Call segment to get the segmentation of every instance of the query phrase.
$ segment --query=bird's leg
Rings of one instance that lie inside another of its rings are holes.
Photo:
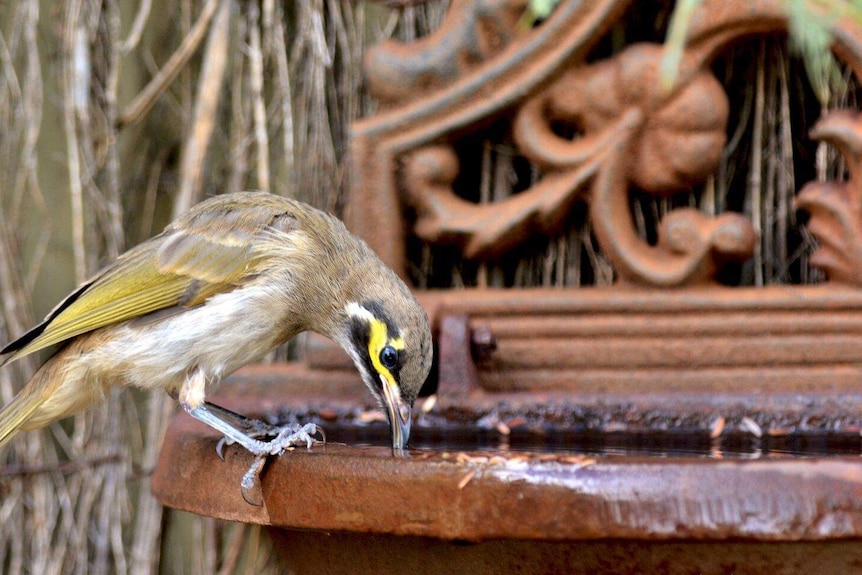
[[[205,403],[195,407],[180,402],[183,409],[191,416],[217,430],[234,443],[238,443],[255,455],[261,455],[280,454],[288,445],[281,436],[269,442],[260,441],[249,436],[222,419],[209,410]]]
[[[280,426],[273,425],[257,419],[251,418],[211,402],[207,400],[203,402],[213,414],[228,423],[241,430],[252,437],[257,438],[277,435],[280,430]],[[179,402],[179,393],[175,390],[167,390],[168,395],[175,400]]]
[[[255,455],[255,459],[243,476],[240,487],[242,495],[247,503],[258,506],[263,503],[259,494],[259,477],[265,465],[268,456],[283,453],[285,449],[304,443],[310,449],[315,441],[313,436],[318,433],[323,435],[322,430],[314,424],[277,426],[247,417],[204,400],[204,388],[207,380],[201,370],[193,370],[178,394],[175,390],[168,391],[169,395],[178,400],[185,411],[191,416],[221,432],[223,436],[217,446],[217,454],[223,459],[222,449],[225,444],[238,443]],[[259,437],[275,437],[270,441],[259,441]]]
[[[288,447],[305,444],[310,449],[315,441],[313,435],[320,431],[316,424],[276,426],[268,426],[264,422],[249,423],[255,421],[204,401],[204,390],[206,383],[206,377],[200,369],[191,371],[179,393],[179,401],[184,410],[191,416],[221,432],[229,443],[238,443],[256,456],[280,454]],[[252,435],[260,437],[275,435],[271,441],[261,441]],[[261,428],[246,431],[237,427]],[[260,429],[266,428],[266,432]]]
[[[205,400],[205,404],[212,413],[224,421],[239,429],[251,437],[258,439],[266,437],[275,437],[281,430],[282,426],[271,424],[258,419],[248,417],[216,404]]]

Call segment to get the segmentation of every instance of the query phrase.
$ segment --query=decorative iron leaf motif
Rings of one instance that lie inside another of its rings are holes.
[[[811,131],[812,138],[828,142],[837,148],[845,160],[849,171],[849,180],[842,182],[811,182],[805,185],[798,195],[798,207],[811,215],[807,227],[819,244],[810,261],[825,271],[830,281],[862,285],[862,115],[854,111],[837,111],[829,114],[819,121]]]
[[[468,259],[493,260],[533,235],[558,232],[576,201],[589,200],[591,217],[600,245],[612,260],[620,279],[632,283],[667,286],[709,282],[724,261],[748,259],[757,240],[749,219],[735,212],[712,217],[689,209],[672,211],[661,224],[658,244],[652,247],[636,234],[629,210],[629,189],[633,186],[656,196],[666,196],[686,189],[700,182],[715,169],[724,145],[728,108],[725,92],[710,71],[688,60],[681,67],[682,82],[667,90],[657,81],[662,48],[654,44],[636,44],[610,59],[595,64],[571,67],[546,88],[527,100],[514,116],[513,133],[521,153],[545,170],[541,180],[518,194],[486,204],[477,204],[458,197],[451,187],[459,173],[458,158],[449,145],[423,146],[403,156],[405,201],[416,209],[415,234],[429,243],[456,245]],[[570,140],[556,134],[552,125],[562,122],[573,126],[579,135]]]
[[[438,89],[454,82],[506,48],[518,34],[529,29],[518,25],[527,7],[527,0],[471,0],[452,2],[440,27],[431,34],[408,44],[393,40],[386,40],[369,48],[363,60],[367,81],[367,89],[385,107],[414,99],[416,95]]]

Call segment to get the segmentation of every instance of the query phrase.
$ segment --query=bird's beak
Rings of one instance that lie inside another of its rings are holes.
[[[403,402],[397,386],[389,381],[385,378],[381,377],[383,385],[383,394],[388,417],[390,424],[393,451],[397,453],[402,453],[407,443],[410,434],[412,410],[412,406]]]

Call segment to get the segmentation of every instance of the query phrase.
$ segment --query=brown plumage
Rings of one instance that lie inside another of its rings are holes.
[[[218,196],[203,202],[168,226],[161,234],[129,250],[62,301],[43,322],[1,350],[3,364],[50,346],[60,346],[0,414],[0,447],[18,431],[37,428],[80,411],[100,400],[110,386],[121,385],[161,388],[178,397],[184,409],[259,455],[279,452],[285,446],[305,439],[287,435],[273,442],[259,441],[205,402],[205,388],[303,330],[317,331],[339,343],[354,361],[366,385],[385,408],[390,419],[395,449],[402,448],[409,432],[409,410],[430,369],[432,350],[428,318],[405,284],[358,238],[349,233],[339,220],[299,202],[259,191]]]

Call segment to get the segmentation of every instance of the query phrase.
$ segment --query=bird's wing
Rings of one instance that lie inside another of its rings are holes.
[[[1,350],[0,357],[7,355],[5,363],[96,329],[174,307],[192,307],[217,294],[232,291],[266,267],[267,255],[254,247],[263,230],[274,229],[288,233],[295,225],[289,210],[290,205],[279,201],[253,202],[228,199],[206,202],[171,225],[161,234],[123,254],[111,265],[73,292],[54,309],[43,322]]]

